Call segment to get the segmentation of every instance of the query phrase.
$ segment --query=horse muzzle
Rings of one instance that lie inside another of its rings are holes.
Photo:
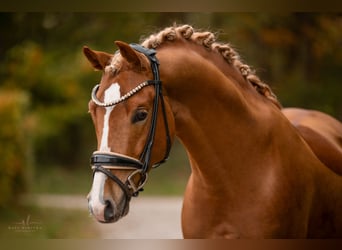
[[[103,152],[95,151],[91,158],[91,163],[93,171],[93,184],[88,200],[88,205],[90,213],[100,222],[106,223],[115,222],[126,215],[129,210],[129,203],[132,196],[137,196],[142,189],[147,179],[147,174],[143,173],[142,168],[142,164],[139,160],[120,154],[108,152]],[[118,186],[121,190],[123,194],[118,197],[114,197],[112,191],[105,191],[106,180],[111,180],[113,184]],[[126,171],[130,171],[126,180],[122,180],[115,175],[115,174],[111,172],[116,170]],[[139,177],[139,181],[137,185],[133,180]]]
[[[90,213],[98,222],[105,223],[112,223],[117,221],[123,217],[128,214],[129,208],[129,202],[126,201],[126,196],[122,195],[118,203],[114,201],[110,194],[105,194],[100,190],[95,187],[94,186],[88,196],[88,208]],[[94,178],[98,184],[98,178],[102,178],[101,175],[104,176],[102,173],[98,173],[95,175],[100,175],[100,177],[96,178],[97,176]],[[106,177],[103,178],[106,179]]]

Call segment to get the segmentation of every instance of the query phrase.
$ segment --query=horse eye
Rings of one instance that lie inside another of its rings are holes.
[[[132,119],[132,123],[136,123],[144,120],[147,118],[148,112],[145,110],[137,110]]]

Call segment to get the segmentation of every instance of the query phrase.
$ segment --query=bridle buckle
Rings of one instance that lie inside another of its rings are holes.
[[[148,177],[148,173],[143,171],[142,169],[137,169],[130,174],[127,179],[127,184],[130,189],[132,189],[133,193],[133,196],[137,196],[137,195],[142,188],[143,188],[147,181]],[[136,174],[140,174],[141,178],[142,178],[139,182],[138,186],[134,183],[133,178]]]

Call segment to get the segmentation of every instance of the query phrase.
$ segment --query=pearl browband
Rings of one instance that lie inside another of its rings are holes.
[[[118,104],[126,100],[138,92],[145,87],[151,85],[156,84],[156,81],[152,80],[148,80],[139,84],[138,86],[134,88],[130,91],[124,95],[120,98],[116,100],[109,102],[101,102],[96,96],[96,94],[100,86],[98,83],[93,89],[91,95],[92,101],[97,105],[103,107],[110,107]]]

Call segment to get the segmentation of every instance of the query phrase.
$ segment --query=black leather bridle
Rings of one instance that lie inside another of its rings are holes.
[[[141,84],[129,95],[118,102],[100,105],[106,107],[113,106],[122,101],[126,100],[146,86],[153,85],[155,90],[155,94],[150,128],[144,148],[140,156],[139,160],[122,154],[95,151],[91,157],[91,165],[95,175],[96,172],[102,172],[119,185],[125,195],[125,203],[123,211],[125,211],[125,209],[132,196],[137,196],[141,190],[142,191],[147,179],[147,171],[151,164],[151,155],[156,131],[159,102],[161,106],[166,134],[166,148],[164,157],[160,162],[153,164],[154,168],[165,162],[168,158],[171,147],[171,141],[164,100],[162,92],[162,82],[160,81],[159,70],[159,63],[156,57],[156,51],[153,49],[148,49],[138,44],[130,44],[131,47],[137,51],[143,54],[149,59],[153,75],[154,80],[149,80]],[[116,168],[134,170],[128,177],[125,183],[124,183],[109,170]],[[96,93],[98,89],[99,85],[96,85],[93,90],[92,94],[92,98],[98,106],[100,103],[96,97]],[[138,174],[140,175],[140,180],[138,185],[135,185],[132,177]]]

